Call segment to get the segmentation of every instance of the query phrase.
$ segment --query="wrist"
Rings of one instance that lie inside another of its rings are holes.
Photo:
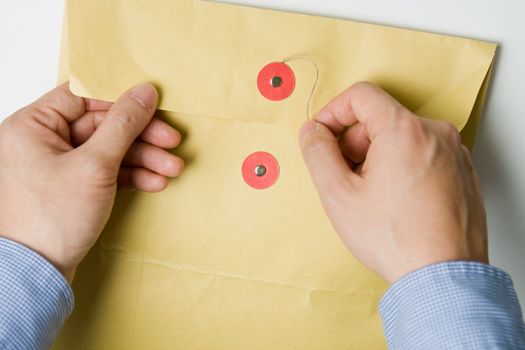
[[[493,344],[492,341],[497,338],[503,344],[513,344],[507,348],[519,348],[516,343],[517,335],[523,334],[522,315],[510,276],[499,268],[483,263],[471,261],[451,261],[423,267],[405,276],[391,286],[380,301],[379,309],[389,347],[398,349],[415,348],[414,344],[418,344],[417,348],[433,349],[444,348],[464,348],[464,336],[453,336],[468,333],[481,344]],[[446,340],[449,347],[435,341],[439,339]],[[410,334],[418,336],[402,336]]]
[[[66,279],[69,284],[71,284],[74,278],[76,271],[76,266],[69,266],[62,261],[66,259],[60,259],[58,254],[55,252],[56,248],[50,249],[46,248],[47,244],[38,244],[38,240],[32,240],[29,238],[25,239],[21,236],[14,235],[10,234],[2,233],[0,235],[0,239],[5,239],[20,245],[28,249],[37,254],[44,259],[49,263]]]

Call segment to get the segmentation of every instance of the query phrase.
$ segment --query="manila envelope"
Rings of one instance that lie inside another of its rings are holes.
[[[175,152],[187,161],[185,173],[160,194],[119,193],[113,214],[103,235],[79,269],[74,285],[77,305],[54,348],[99,350],[110,349],[385,349],[377,306],[388,285],[358,262],[347,250],[326,218],[301,157],[297,139],[298,127],[331,99],[358,80],[369,80],[378,84],[419,115],[446,120],[461,128],[464,141],[471,148],[484,102],[496,45],[479,41],[341,20],[192,0],[162,1],[68,0],[60,80],[70,80],[72,90],[78,95],[112,101],[130,86],[147,80],[156,84],[162,93],[159,116],[181,130],[185,140]]]

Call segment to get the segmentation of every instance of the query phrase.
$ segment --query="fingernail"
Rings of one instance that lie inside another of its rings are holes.
[[[319,129],[319,123],[315,121],[311,120],[305,122],[301,128],[299,134],[299,142],[301,146],[304,142],[305,138],[311,134],[313,132]]]
[[[136,86],[129,91],[129,97],[133,98],[147,110],[152,110],[157,107],[157,103],[158,95],[156,90],[154,86],[150,84],[142,84]]]

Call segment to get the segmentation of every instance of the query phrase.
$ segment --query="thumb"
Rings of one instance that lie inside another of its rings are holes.
[[[299,135],[302,154],[313,181],[323,201],[340,193],[342,188],[346,187],[354,181],[357,176],[350,168],[343,156],[336,138],[328,128],[322,124],[309,120],[301,127]]]
[[[116,101],[108,112],[106,117],[89,140],[83,145],[99,156],[103,156],[106,160],[120,164],[123,158],[132,144],[150,122],[155,112],[158,101],[158,94],[155,88],[150,84],[141,84],[129,90],[125,93]]]

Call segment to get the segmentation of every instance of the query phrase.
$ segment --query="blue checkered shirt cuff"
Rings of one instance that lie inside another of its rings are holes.
[[[489,265],[473,262],[447,262],[423,268],[406,276],[391,286],[381,301],[379,307],[382,318],[384,331],[390,350],[433,349],[525,349],[525,331],[520,306],[510,276],[502,270]]]
[[[50,348],[54,340],[57,336],[65,320],[73,310],[74,300],[71,288],[60,272],[45,259],[33,251],[24,246],[0,237],[0,350],[37,350]]]

